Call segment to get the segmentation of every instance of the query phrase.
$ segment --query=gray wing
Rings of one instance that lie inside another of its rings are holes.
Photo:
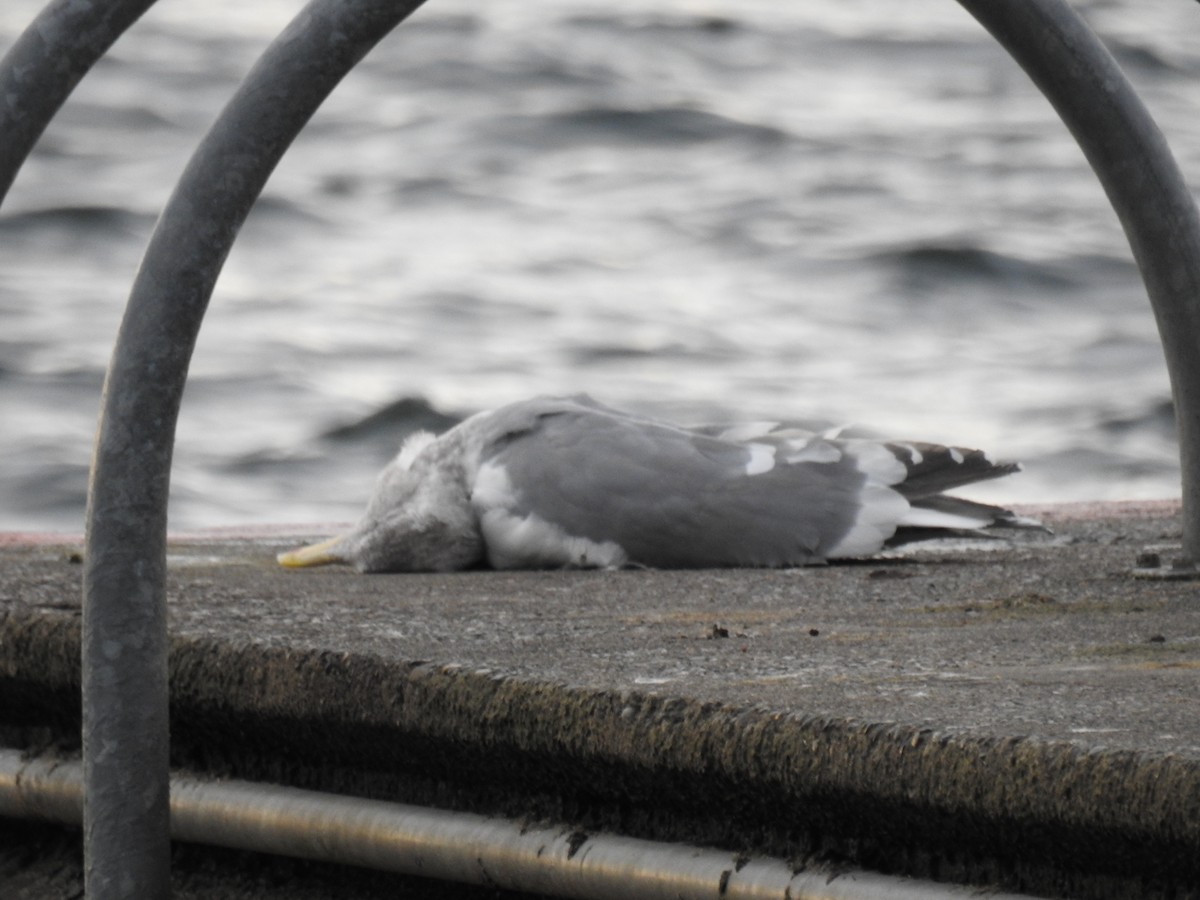
[[[572,536],[620,545],[632,563],[668,568],[720,566],[780,566],[821,560],[854,526],[866,475],[853,455],[840,452],[788,459],[779,451],[805,447],[807,439],[784,443],[736,442],[619,413],[583,397],[557,400],[542,399],[506,409],[506,420],[492,423],[496,430],[481,462],[502,467],[513,489],[509,510],[514,516],[536,516]]]
[[[689,431],[731,441],[761,441],[777,446],[786,454],[789,447],[807,445],[812,453],[823,447],[853,454],[856,448],[883,447],[905,468],[902,478],[888,482],[914,506],[950,512],[956,508],[972,507],[977,518],[983,509],[995,514],[1013,515],[998,508],[940,496],[945,491],[981,481],[1000,477],[1020,471],[1020,463],[994,462],[984,451],[918,441],[893,441],[861,426],[838,425],[828,420],[790,420],[690,426]]]

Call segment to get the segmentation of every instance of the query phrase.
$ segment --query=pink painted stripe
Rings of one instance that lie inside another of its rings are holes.
[[[333,535],[346,531],[351,526],[346,523],[330,524],[281,524],[224,526],[175,532],[168,534],[169,542],[221,542],[239,540],[259,540],[277,538],[302,538]],[[42,532],[0,531],[0,547],[52,545],[80,545],[85,541],[81,532]]]

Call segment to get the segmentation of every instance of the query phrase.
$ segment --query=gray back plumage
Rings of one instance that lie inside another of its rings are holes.
[[[779,463],[758,474],[747,474],[753,450],[698,430],[683,429],[613,411],[584,396],[553,401],[544,398],[500,409],[486,424],[491,433],[480,459],[504,467],[514,488],[515,515],[534,514],[573,535],[622,546],[633,562],[656,567],[800,565],[820,558],[852,527],[865,477],[848,454],[833,462]]]

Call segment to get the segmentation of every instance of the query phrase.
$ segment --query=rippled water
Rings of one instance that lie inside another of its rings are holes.
[[[953,0],[767,2],[431,0],[348,76],[288,153],[239,238],[216,290],[197,349],[178,431],[172,526],[355,518],[377,469],[427,408],[452,416],[540,393],[586,391],[611,404],[684,421],[722,417],[819,416],[866,423],[900,437],[956,440],[1027,462],[1026,473],[973,494],[1014,501],[1177,496],[1178,473],[1166,375],[1146,296],[1115,217],[1074,142],[1029,80]],[[54,121],[0,211],[0,528],[80,528],[100,384],[126,296],[151,228],[190,152],[247,69],[300,3],[163,0],[116,45]],[[1146,99],[1189,176],[1200,177],[1200,5],[1173,0],[1078,3]],[[5,49],[41,4],[7,0],[0,12],[0,47]]]

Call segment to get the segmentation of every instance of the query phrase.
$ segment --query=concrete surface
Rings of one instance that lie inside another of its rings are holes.
[[[1129,573],[1143,547],[1178,541],[1177,506],[1145,503],[1035,509],[1056,534],[919,549],[900,559],[784,571],[560,572],[363,576],[346,569],[283,571],[273,564],[274,553],[304,537],[282,529],[183,536],[171,546],[173,747],[179,766],[370,796],[576,822],[582,827],[858,865],[1050,896],[1200,898],[1200,582],[1138,580]],[[9,536],[0,542],[0,701],[8,741],[70,743],[78,716],[79,547],[60,537]]]

